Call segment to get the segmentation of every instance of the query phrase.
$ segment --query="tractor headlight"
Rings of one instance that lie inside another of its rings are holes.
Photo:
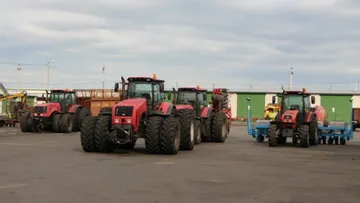
[[[130,124],[131,123],[131,119],[127,119],[127,123]]]
[[[119,119],[116,118],[114,121],[115,123],[119,123]]]

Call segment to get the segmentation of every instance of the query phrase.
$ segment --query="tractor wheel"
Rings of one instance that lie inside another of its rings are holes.
[[[256,137],[256,141],[260,143],[264,142],[265,138],[263,135],[259,135]]]
[[[277,140],[278,140],[277,135],[277,124],[271,124],[268,131],[268,142],[270,147],[276,147],[278,143]]]
[[[339,143],[339,138],[337,137],[334,138],[335,145],[338,145]]]
[[[59,114],[54,114],[52,118],[52,132],[56,133],[60,133],[61,131],[61,126],[62,114],[61,114],[57,113]]]
[[[309,125],[305,125],[303,124],[300,126],[299,133],[300,147],[305,148],[309,147],[310,142],[309,129]]]
[[[212,141],[211,136],[211,132],[212,122],[214,115],[214,114],[215,113],[211,112],[208,118],[203,118],[202,128],[201,133],[203,143],[204,142],[210,142]]]
[[[195,120],[195,143],[196,145],[201,143],[202,142],[201,129],[201,121],[199,120]]]
[[[152,116],[148,118],[146,122],[145,133],[144,137],[145,139],[145,145],[147,153],[152,154],[158,154],[161,152],[160,143],[160,133],[163,121],[164,121],[164,118],[161,116]]]
[[[340,139],[340,143],[341,145],[345,145],[346,143],[346,139],[342,137]]]
[[[110,139],[110,133],[111,117],[109,116],[99,116],[95,127],[95,135],[94,133],[95,146],[98,151],[104,153],[108,153],[112,152],[114,147],[113,144]]]
[[[310,145],[316,145],[320,142],[322,141],[319,141],[318,132],[318,124],[316,120],[312,120],[310,123],[309,130],[309,134],[310,138],[309,139],[310,141]]]
[[[333,144],[334,140],[331,136],[328,140],[328,144],[331,145]]]
[[[60,124],[61,132],[66,133],[71,133],[73,129],[73,115],[69,114],[63,114],[62,118],[61,119]]]
[[[86,108],[83,108],[77,113],[76,118],[76,126],[78,131],[80,131],[82,123],[86,117],[92,116],[92,114],[90,110]]]
[[[28,120],[31,119],[30,113],[24,113],[19,119],[21,131],[24,132],[31,132],[32,130],[32,126],[33,125],[29,124]]]
[[[85,152],[95,152],[97,151],[95,147],[94,140],[94,136],[95,128],[97,121],[98,117],[87,117],[83,122],[80,130],[81,134],[80,133],[81,143],[82,147]]]
[[[177,112],[177,117],[179,120],[181,127],[181,137],[180,150],[193,150],[195,143],[195,122],[194,111],[191,109],[182,109],[178,111]]]
[[[227,137],[227,118],[225,113],[223,112],[217,112],[214,116],[211,126],[211,133],[212,131],[211,137],[214,142],[225,142],[225,141]]]
[[[160,136],[160,143],[161,153],[166,154],[177,154],[180,148],[181,138],[181,125],[177,117],[173,116],[169,116],[164,119],[164,120],[161,127]]]

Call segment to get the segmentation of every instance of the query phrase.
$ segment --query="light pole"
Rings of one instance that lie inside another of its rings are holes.
[[[49,89],[50,79],[50,63],[55,63],[55,60],[50,60],[52,61],[48,61],[46,65],[47,67],[47,89]]]
[[[19,91],[20,87],[21,73],[20,71],[23,69],[20,67],[20,64],[18,64],[17,71],[17,78],[18,76],[17,81],[17,94]]]
[[[105,69],[105,65],[103,65],[102,70],[102,88],[104,91],[104,79]]]

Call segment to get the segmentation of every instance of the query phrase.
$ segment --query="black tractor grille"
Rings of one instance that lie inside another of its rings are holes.
[[[42,106],[35,106],[34,108],[34,112],[37,113],[45,113],[46,111],[46,107]]]
[[[118,106],[117,108],[116,106],[115,115],[116,116],[132,116],[133,107],[131,106]]]

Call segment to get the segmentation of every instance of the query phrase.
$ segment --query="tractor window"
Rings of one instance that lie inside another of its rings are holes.
[[[293,106],[298,106],[299,110],[302,110],[303,108],[303,96],[299,95],[290,95],[286,97],[284,97],[284,103],[285,109],[289,109]],[[305,105],[305,109],[310,108],[310,105],[309,98],[307,95],[304,99]]]
[[[65,97],[63,96],[65,96],[64,92],[52,92],[50,96],[50,102],[59,102],[64,101]]]
[[[198,103],[201,105],[204,105],[205,103],[203,96],[204,93],[200,92],[197,94]]]
[[[142,98],[151,99],[152,97],[152,86],[153,84],[150,82],[146,82],[140,81],[142,82],[130,82],[128,86],[128,97],[131,98]],[[154,98],[155,96],[154,101],[158,101],[161,100],[160,85],[161,84],[154,84]]]
[[[75,97],[75,93],[65,93],[65,99],[66,103],[71,104],[75,104],[76,103],[75,99],[76,101]]]
[[[195,106],[196,100],[196,92],[189,92],[181,91],[183,92],[178,92],[177,97],[177,102],[175,103],[180,104],[190,104],[194,106]]]

